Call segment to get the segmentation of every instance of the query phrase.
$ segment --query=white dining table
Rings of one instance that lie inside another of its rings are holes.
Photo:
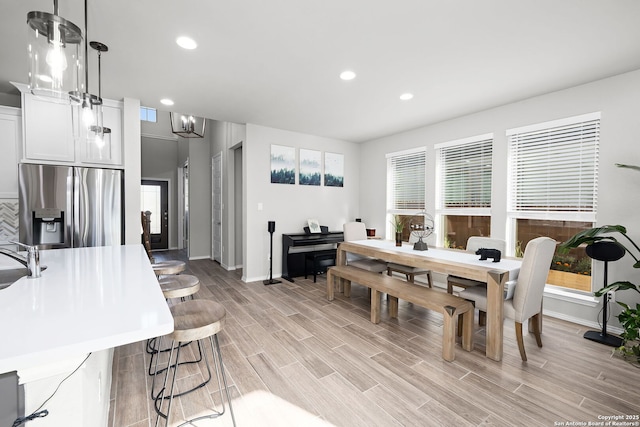
[[[486,260],[480,260],[478,255],[467,251],[439,248],[430,248],[424,251],[414,250],[412,244],[405,243],[401,246],[395,246],[395,242],[391,241],[370,239],[357,241],[344,242],[340,244],[337,250],[336,265],[345,265],[347,252],[409,266],[431,270],[435,272],[462,277],[487,283],[487,315],[486,338],[486,356],[497,361],[502,360],[503,350],[503,323],[504,287],[506,282],[517,278],[521,264],[520,259],[502,257],[499,262],[494,262],[490,259]]]

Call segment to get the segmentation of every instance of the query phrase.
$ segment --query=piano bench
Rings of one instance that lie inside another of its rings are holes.
[[[336,249],[326,249],[328,250],[310,251],[305,253],[305,262],[304,266],[305,276],[305,280],[308,276],[308,265],[310,261],[312,263],[313,271],[313,280],[315,284],[316,278],[318,270],[322,261],[332,261],[331,264],[326,265],[335,265],[336,259]]]

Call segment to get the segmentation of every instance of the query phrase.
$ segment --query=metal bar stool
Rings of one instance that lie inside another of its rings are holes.
[[[185,270],[186,266],[185,262],[176,260],[169,260],[167,261],[161,261],[156,263],[152,263],[152,268],[156,276],[171,275],[175,275],[179,274]]]
[[[181,425],[191,424],[199,420],[216,418],[223,415],[226,410],[224,400],[225,394],[228,403],[232,421],[234,426],[236,425],[232,405],[217,334],[221,331],[225,321],[226,313],[225,309],[221,304],[208,300],[189,300],[170,307],[174,320],[174,331],[168,336],[172,341],[168,364],[161,389],[154,400],[154,407],[158,415],[156,421],[156,427],[159,425],[161,417],[165,420],[165,426],[169,426],[169,420],[173,398],[177,396],[182,396],[204,386],[211,378],[211,370],[205,353],[203,357],[209,377],[202,383],[189,390],[174,395],[175,382],[180,361],[181,344],[190,341],[200,341],[208,338],[211,346],[213,362],[219,387],[222,410],[218,411],[213,408],[210,415],[201,416],[187,421]],[[168,378],[173,368],[172,378],[168,396],[166,396]],[[161,412],[164,400],[168,400],[166,412]],[[155,384],[155,377],[158,373],[158,358],[156,358],[156,373],[151,387]],[[174,349],[176,353],[175,363],[172,364]]]
[[[183,302],[188,296],[193,300],[193,295],[199,291],[200,287],[200,282],[197,276],[189,275],[171,275],[160,277],[158,281],[161,289],[166,300],[176,298],[180,298]],[[152,369],[154,357],[161,352],[168,352],[169,348],[160,350],[156,346],[157,337],[147,340],[147,346],[146,350],[150,357],[148,371],[149,375],[154,375]],[[185,362],[182,363],[198,363],[201,359],[201,351],[197,360]]]
[[[188,275],[173,275],[160,277],[158,281],[164,296],[167,299],[179,298],[183,299],[187,297],[192,296],[200,290],[200,282],[197,276],[192,275]]]

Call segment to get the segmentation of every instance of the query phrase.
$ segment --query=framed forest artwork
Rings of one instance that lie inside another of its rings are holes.
[[[344,187],[344,155],[340,154],[325,152],[324,167],[324,185],[334,187]]]
[[[298,183],[301,185],[321,186],[321,152],[316,150],[300,149],[299,152],[299,170]]]
[[[286,184],[295,184],[295,148],[291,147],[276,145],[271,145],[270,166],[271,164],[271,183]]]

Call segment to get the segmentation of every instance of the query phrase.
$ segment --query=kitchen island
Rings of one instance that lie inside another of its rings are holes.
[[[64,383],[54,398],[44,407],[50,411],[48,416],[32,422],[39,426],[105,426],[108,413],[111,366],[114,347],[167,334],[173,330],[173,320],[142,245],[118,246],[48,250],[39,252],[41,264],[47,266],[40,278],[22,278],[7,288],[0,290],[0,374],[16,371],[20,384],[24,386],[25,414],[30,414],[52,393],[59,382],[81,364],[82,368]]]

